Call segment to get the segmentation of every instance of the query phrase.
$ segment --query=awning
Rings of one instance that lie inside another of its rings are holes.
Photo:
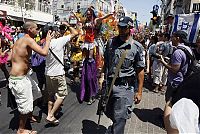
[[[22,17],[10,16],[11,15],[7,16],[8,18],[9,19],[15,21],[23,21]],[[24,18],[25,21],[32,21],[36,23],[37,24],[44,25],[48,22],[43,22],[41,21],[28,19]]]

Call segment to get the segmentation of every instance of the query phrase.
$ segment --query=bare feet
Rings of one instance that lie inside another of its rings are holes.
[[[30,130],[24,129],[18,129],[17,134],[37,134],[37,131]]]
[[[31,123],[37,122],[37,119],[33,116],[32,116],[29,118]]]

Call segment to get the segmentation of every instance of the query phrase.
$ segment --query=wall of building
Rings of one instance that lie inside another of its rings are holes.
[[[52,15],[49,13],[42,12],[38,10],[26,10],[25,8],[21,7],[20,7],[17,5],[11,5],[0,3],[0,9],[7,12],[7,16],[14,20],[19,21],[23,21],[23,17],[25,21],[26,20],[31,20],[35,21],[39,24],[45,24],[47,22],[53,22],[53,15]]]
[[[183,0],[183,4],[182,8],[183,8],[185,14],[189,14],[190,12],[190,10],[191,0]]]
[[[109,5],[108,1],[102,0],[56,0],[58,1],[57,4],[57,14],[60,18],[61,20],[65,20],[69,18],[70,14],[71,11],[76,12],[77,12],[77,7],[78,3],[80,6],[80,10],[83,14],[89,6],[94,6],[97,11],[102,10],[106,13],[110,12],[111,8],[110,7],[110,3]],[[62,4],[64,8],[61,8],[61,6]]]
[[[190,12],[194,11],[193,10],[193,4],[196,3],[200,3],[200,0],[191,0],[190,8]],[[200,8],[200,7],[199,6],[199,8]]]
[[[174,14],[174,5],[173,7],[174,3],[175,0],[167,0],[165,3],[165,7],[164,11],[165,15],[164,13],[164,18],[167,18],[170,14]]]

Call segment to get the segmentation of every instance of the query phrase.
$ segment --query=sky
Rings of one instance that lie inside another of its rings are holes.
[[[137,19],[142,23],[147,23],[145,22],[149,23],[150,21],[151,16],[152,18],[152,14],[150,13],[153,9],[153,5],[159,5],[160,7],[161,1],[162,0],[120,0],[120,1],[126,9],[134,12],[137,12]],[[159,10],[160,12],[160,9]]]

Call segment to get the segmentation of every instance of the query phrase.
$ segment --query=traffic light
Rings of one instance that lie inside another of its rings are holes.
[[[149,12],[153,14],[153,17],[151,18],[153,25],[156,25],[158,21],[158,17],[156,12],[154,11]]]

